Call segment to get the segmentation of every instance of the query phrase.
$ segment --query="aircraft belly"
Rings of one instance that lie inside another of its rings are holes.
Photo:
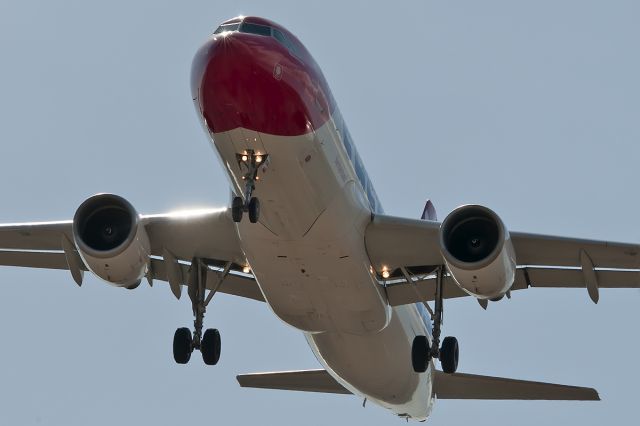
[[[394,308],[389,325],[379,333],[363,336],[331,332],[316,334],[306,334],[307,340],[318,359],[332,376],[352,392],[393,411],[399,415],[407,415],[415,419],[425,419],[431,410],[432,402],[432,364],[425,374],[414,373],[411,362],[411,343],[417,334],[425,335],[427,331],[414,305]]]
[[[290,325],[307,332],[337,331],[358,334],[377,332],[387,326],[390,316],[390,309],[370,264],[364,245],[364,229],[371,219],[370,209],[360,186],[346,175],[335,173],[334,168],[343,160],[333,143],[335,139],[329,137],[331,125],[303,136],[287,137],[275,136],[238,129],[214,135],[214,143],[236,187],[236,193],[242,193],[243,182],[234,155],[248,149],[269,154],[269,161],[261,172],[254,194],[262,202],[259,224],[252,224],[245,218],[237,227],[243,250],[267,302],[277,316]]]

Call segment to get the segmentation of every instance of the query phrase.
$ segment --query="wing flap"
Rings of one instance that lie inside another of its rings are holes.
[[[38,268],[55,269],[68,269],[67,261],[64,253],[60,252],[16,251],[6,251],[2,250],[0,253],[0,265],[10,266]]]
[[[38,222],[0,225],[0,249],[23,250],[38,250],[42,251],[51,250],[62,250],[62,235],[64,234],[72,240],[71,229],[72,225],[72,221],[58,221],[56,222]]]
[[[230,273],[225,278],[220,287],[217,291],[223,293],[234,295],[255,300],[265,302],[264,298],[254,278],[249,276]],[[162,259],[152,259],[151,264],[152,273],[154,278],[159,280],[168,282],[168,278],[166,268]],[[218,283],[218,277],[215,271],[209,270],[207,274],[206,288],[210,290],[214,289]],[[182,270],[182,276],[185,282],[189,274],[190,264],[179,263]]]
[[[487,400],[564,400],[597,401],[601,399],[596,390],[592,388],[562,385],[504,378],[460,373],[448,374],[435,370],[434,383],[434,391],[438,399],[464,399]]]
[[[410,283],[404,281],[399,283],[387,285],[385,289],[389,305],[394,306],[404,305],[414,303],[426,302],[435,300],[436,288],[436,280],[435,276],[429,276]],[[468,296],[453,280],[450,276],[444,276],[443,289],[443,297],[446,299],[456,298]]]
[[[566,266],[581,266],[580,253],[583,249],[589,255],[595,267],[605,268],[634,269],[640,268],[640,246],[636,244],[618,243],[580,239],[512,232],[511,238],[516,254],[516,258],[519,265]]]
[[[531,267],[527,267],[518,271],[519,278],[514,286],[515,289],[522,288],[527,288],[521,283],[528,281],[529,286],[534,287],[561,288],[585,288],[585,277],[582,269]],[[640,288],[640,270],[602,270],[596,269],[595,274],[599,288]]]
[[[17,251],[8,251],[0,250],[0,265],[7,266],[69,270],[65,254],[61,252]],[[264,302],[264,298],[255,280],[250,276],[231,273],[224,280],[222,284],[217,291],[223,293],[242,297]],[[153,278],[162,281],[168,281],[163,259],[151,259],[151,269]],[[207,279],[206,288],[210,290],[216,287],[218,283],[218,277],[212,269],[207,275]],[[182,277],[188,277],[190,265],[181,263]],[[82,265],[83,270],[88,270],[86,266]]]
[[[585,276],[582,269],[574,268],[539,267],[524,267],[517,270],[515,280],[511,290],[521,290],[529,288],[586,288]],[[404,280],[385,286],[388,302],[392,306],[431,301],[435,300],[436,284],[435,276],[428,276],[410,283]],[[640,288],[640,270],[595,269],[595,273],[598,288]],[[444,276],[443,294],[445,299],[457,298],[468,296],[454,281],[450,275]]]
[[[326,370],[300,370],[298,371],[269,372],[238,375],[237,379],[241,387],[284,390],[327,393],[342,394],[352,394],[328,374]]]

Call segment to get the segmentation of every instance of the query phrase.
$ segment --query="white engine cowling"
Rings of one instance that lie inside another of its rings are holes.
[[[517,263],[508,230],[496,213],[485,207],[477,205],[466,205],[457,208],[449,214],[442,224],[440,230],[440,249],[448,269],[455,281],[463,291],[477,298],[499,300],[514,284]]]
[[[129,202],[120,196],[109,194],[97,194],[84,201],[76,211],[73,221],[73,234],[75,243],[79,253],[86,266],[96,275],[110,284],[120,287],[135,288],[144,276],[148,269],[150,250],[149,238],[137,212]]]

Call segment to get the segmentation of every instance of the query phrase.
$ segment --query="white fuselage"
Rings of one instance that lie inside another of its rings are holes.
[[[300,136],[276,136],[240,128],[211,134],[213,143],[231,180],[234,192],[242,195],[245,186],[235,155],[249,149],[269,155],[269,162],[264,165],[254,195],[261,200],[260,222],[254,225],[245,219],[237,225],[241,245],[266,301],[275,314],[286,323],[302,331],[317,358],[330,374],[347,389],[400,415],[422,420],[430,413],[434,398],[432,392],[432,363],[425,374],[414,373],[411,362],[411,346],[415,335],[431,335],[424,313],[415,304],[392,308],[387,303],[384,290],[371,266],[365,249],[364,232],[374,212],[381,212],[380,205],[338,110],[322,127]]]

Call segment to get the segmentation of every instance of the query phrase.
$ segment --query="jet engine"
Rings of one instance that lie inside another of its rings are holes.
[[[511,287],[515,279],[516,265],[515,253],[511,242],[509,233],[502,221],[495,212],[485,207],[477,205],[466,205],[457,208],[448,215],[441,225],[440,232],[440,250],[449,271],[457,285],[467,293],[480,299],[500,300]]]
[[[74,240],[79,253],[86,266],[100,278],[115,286],[130,288],[136,288],[147,271],[150,252],[149,238],[137,212],[129,202],[120,196],[109,194],[97,194],[84,201],[77,210],[74,216],[72,228]]]

